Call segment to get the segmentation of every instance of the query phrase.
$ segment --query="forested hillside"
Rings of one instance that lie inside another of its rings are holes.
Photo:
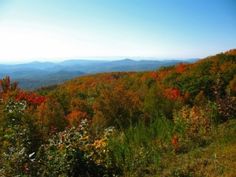
[[[163,67],[155,71],[147,72],[120,72],[104,73],[80,77],[66,82],[61,85],[42,88],[34,92],[28,92],[19,88],[16,83],[12,83],[9,77],[3,78],[0,83],[0,176],[35,176],[62,177],[70,176],[74,177],[124,176],[229,176],[235,176],[236,131],[236,49],[230,51],[205,58],[192,64],[178,64],[173,66]]]
[[[130,59],[125,59],[121,60],[110,61],[102,60],[68,60],[61,62],[54,63],[52,62],[34,62],[22,64],[2,65],[0,63],[0,78],[5,77],[6,75],[11,77],[11,79],[18,82],[20,87],[24,89],[31,90],[51,85],[59,84],[71,79],[84,75],[99,73],[103,72],[107,72],[136,71],[149,71],[154,70],[162,66],[168,66],[176,64],[182,62],[193,62],[198,59],[174,60],[140,60],[138,61]]]

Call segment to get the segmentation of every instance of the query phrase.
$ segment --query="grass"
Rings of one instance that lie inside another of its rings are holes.
[[[120,167],[123,172],[123,176],[128,177],[149,177],[153,176],[170,177],[168,176],[177,177],[206,177],[210,176],[217,177],[223,176],[228,177],[233,177],[236,173],[236,120],[231,120],[214,128],[209,137],[211,139],[210,143],[205,146],[196,146],[189,144],[187,145],[194,147],[189,150],[190,151],[179,153],[174,152],[171,143],[171,138],[173,129],[173,125],[166,119],[161,118],[156,120],[146,126],[142,123],[138,124],[137,126],[131,127],[121,133],[119,133],[110,141],[109,145],[112,155],[112,159],[118,167]]]
[[[151,171],[149,171],[149,165],[151,164],[155,167],[159,167],[161,154],[164,151],[166,151],[171,138],[172,126],[171,122],[164,118],[160,118],[156,119],[148,125],[141,122],[135,126],[132,126],[127,129],[125,129],[122,133],[118,133],[115,137],[111,139],[109,143],[109,147],[111,151],[113,160],[117,167],[121,167],[123,172],[125,176],[133,176],[135,173],[135,176],[142,176],[143,172],[148,173],[154,173]]]
[[[236,120],[232,120],[223,124],[218,127],[216,127],[211,135],[212,143],[205,147],[200,147],[193,149],[187,153],[183,154],[173,154],[171,155],[167,154],[163,156],[161,162],[160,166],[162,166],[156,175],[156,176],[160,176],[187,177],[219,177],[223,176],[227,177],[231,177],[235,176],[236,172],[235,165],[236,167]]]

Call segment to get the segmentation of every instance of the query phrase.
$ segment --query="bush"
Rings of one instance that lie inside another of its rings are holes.
[[[0,154],[0,176],[19,176],[30,175],[34,168],[34,162],[35,149],[37,149],[37,143],[34,138],[36,136],[37,132],[27,114],[24,112],[26,108],[26,102],[16,102],[11,100],[6,103],[3,115],[4,121],[0,128],[0,132],[1,136],[0,141],[0,149],[1,147]]]
[[[83,177],[89,176],[88,177],[110,176],[116,173],[116,169],[114,169],[112,164],[109,160],[107,145],[108,138],[114,130],[111,128],[104,131],[103,135],[96,139],[90,136],[88,129],[88,123],[85,118],[80,124],[79,128],[74,128],[76,127],[69,128],[64,131],[57,134],[50,139],[47,144],[42,145],[37,156],[37,160],[39,168],[38,172],[38,176],[45,176],[56,177],[60,176]]]
[[[163,91],[159,86],[155,86],[151,88],[147,94],[144,101],[144,111],[148,116],[150,120],[154,119],[157,117],[161,117],[163,116],[169,119],[172,119],[173,116],[172,113],[174,109],[178,109],[182,104],[181,100],[179,98],[179,91],[175,89],[166,89],[164,94]]]
[[[224,122],[231,118],[235,118],[236,112],[236,97],[230,97],[226,96],[225,98],[221,98],[217,100],[216,105],[217,103],[217,108],[219,113],[220,119],[219,121],[222,122]]]
[[[174,113],[175,132],[182,138],[182,141],[191,141],[196,143],[199,144],[205,143],[205,141],[208,137],[210,133],[212,125],[212,121],[210,118],[208,110],[200,107],[194,106],[191,108],[187,106],[185,106],[179,111]]]

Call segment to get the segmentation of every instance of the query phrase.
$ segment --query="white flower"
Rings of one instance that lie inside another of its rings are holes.
[[[34,152],[30,154],[29,153],[29,158],[30,158],[36,153]]]

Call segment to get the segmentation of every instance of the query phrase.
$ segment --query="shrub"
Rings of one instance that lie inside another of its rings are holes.
[[[209,116],[208,110],[200,107],[194,106],[191,108],[187,106],[185,106],[179,111],[174,113],[174,115],[175,131],[180,135],[183,140],[189,140],[194,142],[203,143],[205,138],[209,135],[211,128],[211,124],[212,122]]]
[[[57,134],[50,139],[47,144],[42,145],[37,156],[37,160],[39,168],[38,173],[39,176],[46,176],[55,177],[59,176],[84,177],[93,177],[106,176],[104,175],[110,176],[116,173],[115,168],[114,170],[112,164],[109,160],[107,145],[108,137],[113,133],[113,128],[106,129],[100,138],[93,138],[90,134],[88,130],[88,123],[86,119],[81,122],[80,127],[74,128],[76,127],[69,128]]]
[[[182,103],[180,99],[179,100],[180,93],[178,89],[166,89],[164,94],[160,86],[156,85],[157,86],[152,87],[147,94],[144,101],[144,111],[148,116],[150,119],[154,119],[157,117],[161,117],[163,116],[169,119],[172,119],[172,113],[174,109],[178,109]]]
[[[236,96],[236,75],[234,75],[234,78],[230,81],[228,86],[227,87],[227,91],[229,95]]]
[[[0,154],[0,176],[19,176],[30,175],[33,170],[34,166],[33,159],[35,154],[35,150],[37,147],[37,141],[35,144],[34,136],[36,136],[37,132],[27,114],[25,114],[26,106],[26,102],[24,101],[20,102],[16,102],[12,100],[9,100],[6,105],[4,111],[3,115],[4,121],[0,128],[0,133],[2,136],[0,139],[0,149],[1,147]]]
[[[231,118],[235,118],[236,112],[236,97],[230,97],[226,96],[226,97],[218,99],[216,103],[217,105],[218,112],[220,117],[220,120],[218,121],[222,122],[226,121]]]

